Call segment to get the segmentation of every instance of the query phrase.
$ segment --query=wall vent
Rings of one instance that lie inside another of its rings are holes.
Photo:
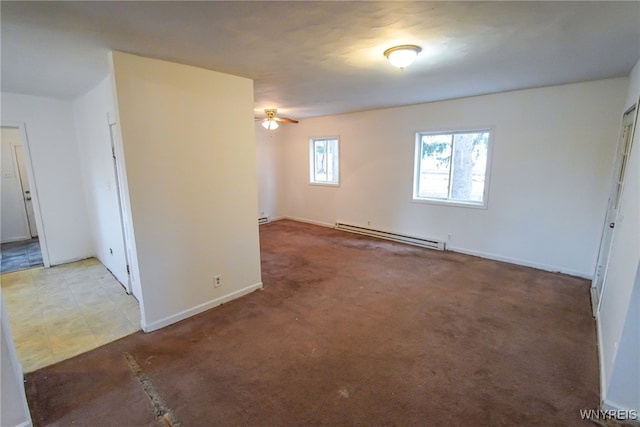
[[[268,217],[264,216],[265,217],[259,217],[258,220],[258,224],[264,224],[269,222],[269,221]]]
[[[339,230],[360,234],[408,244],[444,251],[445,249],[445,242],[433,239],[429,239],[380,230],[359,226],[338,222],[335,223],[335,228]]]

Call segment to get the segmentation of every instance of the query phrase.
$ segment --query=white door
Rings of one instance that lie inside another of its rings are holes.
[[[635,106],[624,114],[614,169],[610,195],[608,203],[608,208],[602,235],[596,270],[592,284],[591,293],[593,314],[595,316],[598,311],[603,289],[603,284],[608,264],[614,230],[618,216],[618,212],[626,168],[633,138],[634,125],[636,117],[636,110]]]
[[[137,290],[132,289],[130,266],[130,259],[131,255],[130,250],[130,242],[127,230],[126,216],[124,216],[122,199],[121,172],[119,169],[116,153],[116,144],[117,132],[115,128],[116,124],[114,123],[109,123],[109,130],[110,134],[113,163],[113,167],[116,186],[116,190],[117,204],[120,222],[120,232],[122,233],[123,251],[125,258],[127,277],[124,283],[126,291],[130,294],[133,293],[136,298],[140,301],[140,296]]]
[[[24,153],[22,145],[16,145],[14,148],[16,160],[23,198],[27,217],[30,236],[33,238],[38,236],[31,191],[28,178]]]

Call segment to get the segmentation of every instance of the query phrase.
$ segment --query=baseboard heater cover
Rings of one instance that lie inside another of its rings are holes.
[[[445,250],[445,242],[433,239],[429,239],[380,230],[359,226],[339,222],[335,222],[335,229],[384,239],[404,243],[410,244],[427,248],[443,251]]]
[[[268,217],[264,216],[265,217],[259,217],[258,220],[258,224],[264,224],[269,222],[269,221]]]

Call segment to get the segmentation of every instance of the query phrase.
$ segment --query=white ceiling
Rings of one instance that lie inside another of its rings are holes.
[[[403,2],[339,2],[319,1],[269,2],[265,1],[199,2],[174,1],[170,2],[1,2],[1,87],[5,91],[71,99],[97,84],[108,72],[107,52],[112,49],[177,62],[254,79],[256,112],[267,107],[278,107],[282,115],[299,118],[418,103],[511,90],[628,75],[640,56],[640,2]],[[393,68],[381,53],[391,46],[408,43],[420,45],[424,49],[415,63],[403,71]]]

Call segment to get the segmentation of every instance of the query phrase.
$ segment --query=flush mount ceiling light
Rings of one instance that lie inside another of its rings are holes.
[[[418,54],[422,51],[421,47],[414,45],[400,45],[388,49],[383,53],[387,58],[391,64],[401,69],[403,69],[413,63]]]

